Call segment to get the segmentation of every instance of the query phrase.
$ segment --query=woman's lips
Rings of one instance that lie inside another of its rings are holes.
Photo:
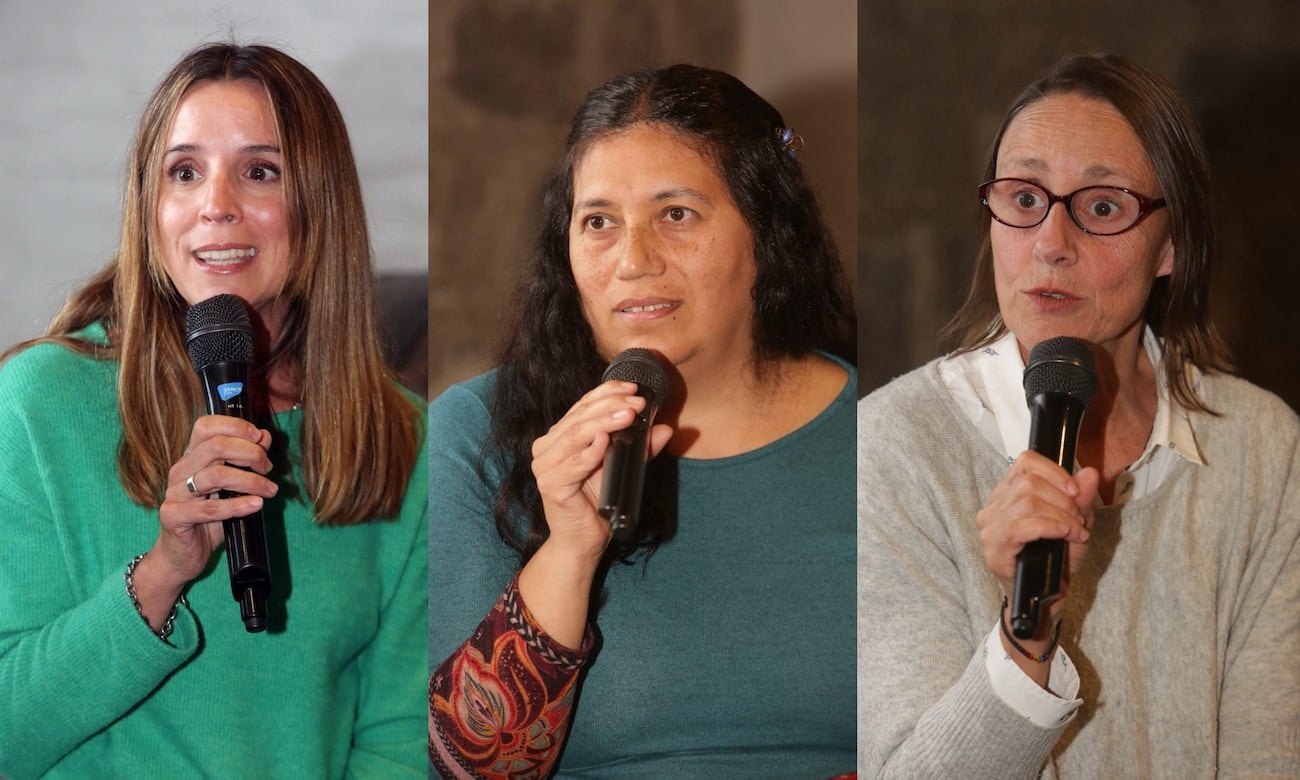
[[[1054,288],[1036,288],[1025,291],[1025,294],[1033,305],[1040,310],[1047,311],[1057,311],[1069,308],[1080,299],[1066,291]]]
[[[256,256],[259,250],[255,247],[247,246],[214,245],[202,247],[193,251],[192,256],[201,263],[216,270],[232,268],[248,262]]]
[[[616,311],[620,316],[632,319],[645,320],[654,319],[665,316],[680,307],[680,301],[660,299],[630,299],[621,302],[616,306]]]

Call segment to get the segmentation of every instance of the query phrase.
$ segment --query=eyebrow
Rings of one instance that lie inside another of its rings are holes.
[[[281,150],[278,146],[257,144],[241,147],[240,151],[245,153],[262,154],[280,154]],[[178,144],[167,149],[164,154],[181,153],[193,153],[201,150],[200,146],[193,144]]]
[[[1131,177],[1121,172],[1104,165],[1092,165],[1084,171],[1084,176],[1088,178],[1094,178],[1117,177],[1126,179]],[[1037,158],[1015,158],[1007,161],[1010,166],[1020,166],[1033,171],[1046,171],[1049,167],[1044,160]]]
[[[702,193],[689,187],[682,186],[659,192],[651,199],[657,202],[660,201],[674,199],[680,197],[686,197],[700,200],[708,202],[709,198]]]
[[[660,202],[683,197],[695,199],[707,203],[711,202],[707,196],[693,188],[682,186],[659,191],[649,198],[653,202]],[[596,209],[608,208],[614,205],[614,202],[605,198],[590,198],[575,203],[573,210]]]

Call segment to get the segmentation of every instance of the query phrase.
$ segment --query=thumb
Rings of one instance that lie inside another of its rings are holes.
[[[660,453],[670,440],[673,434],[673,429],[670,425],[664,424],[655,424],[650,431],[649,453],[651,459]]]
[[[1084,467],[1073,477],[1079,489],[1079,493],[1074,497],[1074,501],[1081,511],[1086,513],[1090,510],[1098,492],[1100,477],[1098,470],[1093,467]]]

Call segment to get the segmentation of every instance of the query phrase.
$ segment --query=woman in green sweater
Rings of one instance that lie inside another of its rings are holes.
[[[9,777],[318,777],[422,775],[426,517],[425,469],[418,401],[397,386],[381,358],[375,328],[369,250],[359,184],[341,115],[323,84],[302,64],[272,47],[212,44],[189,53],[160,81],[141,118],[129,160],[120,244],[115,259],[70,299],[42,339],[16,347],[0,374],[0,530],[0,774]],[[248,390],[254,424],[233,416],[209,415],[185,346],[186,309],[219,294],[235,295],[248,305],[256,352]],[[266,521],[271,581],[265,633],[249,633],[239,618],[224,563],[222,521],[260,511]]]

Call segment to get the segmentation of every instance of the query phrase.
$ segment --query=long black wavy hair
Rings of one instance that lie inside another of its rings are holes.
[[[657,69],[643,69],[616,77],[590,92],[574,117],[563,156],[545,188],[539,234],[520,283],[502,354],[485,457],[497,458],[506,475],[495,496],[494,515],[500,537],[526,561],[546,539],[548,529],[531,469],[531,445],[586,392],[598,384],[608,357],[599,355],[591,329],[584,316],[568,253],[575,167],[594,143],[635,125],[657,125],[673,130],[714,165],[752,232],[757,273],[752,292],[755,363],[759,365],[820,350],[854,363],[856,322],[851,293],[837,251],[800,166],[780,134],[787,127],[780,113],[741,81],[724,72],[681,64]],[[661,459],[652,462],[646,483],[647,509],[664,483],[654,472]],[[654,530],[645,533],[636,545],[651,548],[657,543]],[[643,527],[658,527],[643,513]],[[615,551],[621,557],[635,550]]]

